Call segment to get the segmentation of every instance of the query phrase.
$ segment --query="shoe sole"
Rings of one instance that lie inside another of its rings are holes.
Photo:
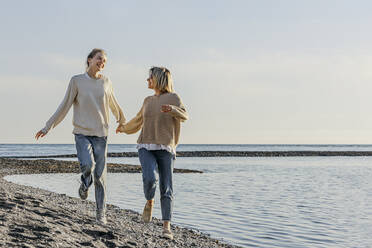
[[[87,199],[88,195],[82,195],[79,191],[79,195],[80,199],[85,200]]]
[[[83,187],[81,186],[80,185],[78,192],[79,196],[82,200],[86,200],[88,196],[88,190],[85,191],[81,189]]]

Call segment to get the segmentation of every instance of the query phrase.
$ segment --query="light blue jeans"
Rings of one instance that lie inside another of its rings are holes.
[[[82,174],[81,179],[85,186],[89,188],[94,181],[95,188],[95,192],[96,204],[97,210],[105,210],[106,206],[106,179],[107,169],[106,165],[107,149],[107,137],[87,136],[80,134],[75,134],[75,139],[77,152],[77,156],[80,164],[80,169]],[[93,171],[94,180],[92,176]]]
[[[174,160],[175,158],[173,154],[165,150],[149,150],[142,148],[138,150],[139,155],[139,159],[142,167],[142,174],[144,194],[147,200],[151,200],[154,198],[157,184],[158,180],[157,174],[158,174],[160,183],[160,192],[161,196],[160,198],[162,217],[162,221],[171,221],[172,216],[173,200],[173,182],[172,180],[173,176]]]

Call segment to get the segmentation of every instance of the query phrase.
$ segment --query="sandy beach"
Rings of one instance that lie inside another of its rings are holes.
[[[5,175],[22,174],[57,173],[79,173],[79,168],[77,162],[49,160],[21,160],[0,158],[0,245],[6,247],[236,247],[211,238],[206,234],[193,230],[172,225],[172,230],[175,237],[172,241],[161,238],[162,221],[154,218],[153,222],[146,224],[141,220],[141,215],[135,211],[121,209],[112,205],[107,205],[107,214],[108,224],[104,226],[96,224],[95,217],[95,203],[40,189],[14,184],[3,179]],[[140,166],[108,164],[108,173],[140,173]],[[200,173],[199,171],[181,170],[176,170],[175,173]]]

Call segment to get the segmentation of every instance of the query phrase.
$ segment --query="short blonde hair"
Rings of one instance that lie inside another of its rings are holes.
[[[163,67],[153,67],[149,70],[149,74],[153,81],[155,85],[153,86],[157,89],[162,93],[169,93],[174,92],[173,85],[173,80],[170,72],[167,68]]]

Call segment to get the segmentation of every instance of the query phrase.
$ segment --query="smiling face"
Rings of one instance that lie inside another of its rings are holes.
[[[101,71],[104,69],[107,59],[106,55],[100,52],[97,52],[93,58],[88,58],[88,63],[89,65],[88,70],[94,71],[99,72],[97,71]]]

